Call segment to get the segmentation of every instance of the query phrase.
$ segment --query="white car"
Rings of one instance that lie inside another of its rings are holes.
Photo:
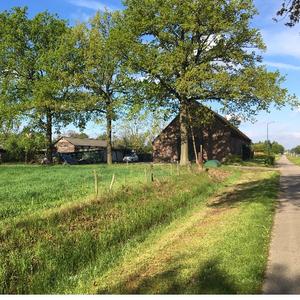
[[[138,162],[139,160],[139,159],[136,153],[132,153],[131,155],[126,156],[123,158],[123,162]]]

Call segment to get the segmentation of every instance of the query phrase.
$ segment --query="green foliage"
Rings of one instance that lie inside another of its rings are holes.
[[[47,142],[48,158],[51,159],[52,128],[72,122],[75,117],[74,112],[78,94],[83,94],[77,88],[76,79],[81,67],[80,50],[75,45],[77,41],[70,35],[71,31],[64,20],[59,19],[56,15],[52,15],[47,12],[39,13],[30,19],[27,13],[27,9],[16,8],[0,13],[0,37],[1,41],[0,50],[1,61],[0,66],[1,71],[0,76],[1,91],[0,104],[1,113],[5,113],[7,118],[21,117],[32,126],[44,132]]]
[[[155,115],[145,112],[147,113],[137,115],[133,117],[121,120],[120,124],[117,125],[118,130],[114,139],[114,147],[119,148],[133,149],[138,153],[151,153],[153,149],[152,142],[157,135],[161,132],[165,125],[163,121],[155,114]]]
[[[251,28],[250,23],[256,12],[251,1],[174,1],[126,0],[125,5],[125,15],[132,33],[136,38],[135,54],[133,65],[137,66],[137,70],[146,76],[149,81],[157,82],[157,88],[164,90],[167,100],[174,99],[180,101],[182,97],[198,100],[216,99],[224,105],[224,109],[242,111],[248,115],[255,113],[260,109],[267,109],[272,101],[281,106],[287,99],[287,90],[278,87],[282,80],[278,73],[267,72],[266,68],[254,65],[261,60],[260,56],[247,50],[248,47],[259,50],[265,48],[258,30]]]
[[[24,128],[21,132],[11,132],[7,134],[0,135],[0,141],[6,152],[4,156],[4,161],[13,162],[29,162],[33,161],[36,162],[37,155],[40,154],[43,149],[45,149],[46,143],[45,136],[41,133],[32,131],[28,128]]]
[[[91,19],[89,24],[81,25],[76,29],[81,33],[80,43],[82,44],[84,67],[81,82],[86,92],[89,96],[89,100],[84,107],[88,117],[99,123],[104,116],[106,123],[106,138],[108,147],[107,152],[107,161],[110,165],[112,161],[111,147],[112,141],[112,122],[115,121],[124,114],[132,95],[131,91],[133,80],[127,75],[126,60],[126,45],[123,40],[123,29],[121,29],[122,15],[118,12],[112,13],[107,11],[103,13],[99,12]]]
[[[297,146],[290,150],[291,152],[296,154],[300,154],[300,145]]]
[[[188,114],[188,106],[194,100],[205,102],[210,100],[218,102],[226,113],[237,113],[246,118],[251,118],[257,114],[259,110],[268,110],[271,104],[280,107],[293,100],[281,85],[284,79],[278,72],[268,72],[266,68],[260,64],[261,56],[257,53],[265,49],[261,36],[258,30],[251,27],[251,20],[255,16],[256,11],[251,0],[243,1],[213,1],[201,0],[193,1],[169,0],[165,1],[157,0],[126,0],[124,13],[129,33],[135,41],[133,48],[134,55],[131,57],[132,67],[152,84],[148,99],[158,106],[170,106],[179,109],[181,116],[181,161],[186,164],[188,157],[187,129],[189,121]]]
[[[273,154],[283,154],[285,150],[284,146],[275,141],[272,142],[268,141],[263,141],[265,142],[260,142],[252,144],[252,147],[253,151],[268,154],[269,152]]]

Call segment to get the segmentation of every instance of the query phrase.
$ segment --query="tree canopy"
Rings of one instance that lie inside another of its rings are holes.
[[[252,145],[252,149],[256,152],[259,152],[267,154],[269,151],[274,154],[283,154],[285,150],[284,146],[275,141],[272,142],[268,141],[261,142],[263,141],[255,143]]]
[[[47,158],[52,161],[52,128],[71,123],[74,117],[74,106],[76,87],[76,77],[81,65],[75,44],[75,40],[71,38],[70,29],[67,25],[66,21],[59,19],[56,15],[52,15],[47,12],[40,13],[29,19],[26,8],[14,8],[14,10],[2,12],[0,16],[1,27],[0,32],[0,54],[1,58],[0,65],[1,102],[0,109],[6,114],[6,118],[22,117],[23,121],[29,122],[31,127],[37,128],[45,133],[47,141]]]
[[[281,3],[281,8],[276,12],[277,17],[273,18],[277,21],[281,19],[283,19],[283,20],[287,18],[289,20],[284,24],[290,27],[292,27],[299,23],[300,19],[300,0],[284,0],[282,4]]]
[[[81,79],[83,88],[89,96],[89,100],[84,108],[89,118],[97,121],[104,117],[106,121],[107,160],[108,164],[112,164],[112,123],[120,117],[128,104],[128,100],[132,94],[130,84],[133,81],[128,77],[128,73],[126,67],[126,54],[127,46],[122,44],[122,37],[123,33],[126,29],[121,27],[120,24],[122,17],[119,12],[112,13],[107,11],[105,13],[97,12],[95,16],[91,18],[88,24],[82,24],[78,27],[81,31],[84,67]]]
[[[202,0],[192,1],[170,0],[126,0],[124,12],[128,28],[135,39],[134,52],[132,63],[133,68],[156,87],[156,94],[151,91],[154,101],[159,105],[169,105],[177,108],[180,114],[181,151],[180,164],[188,164],[188,109],[191,102],[196,100],[204,103],[208,101],[217,101],[222,107],[224,112],[238,112],[246,117],[252,117],[260,110],[268,110],[271,104],[280,107],[290,100],[286,89],[280,87],[284,79],[278,72],[268,72],[265,67],[260,64],[262,58],[259,54],[265,47],[259,31],[251,26],[251,20],[257,12],[251,0],[243,1],[212,1]]]
[[[300,145],[297,146],[290,150],[291,152],[296,154],[300,154]]]
[[[37,14],[32,18],[28,18],[27,8],[17,8],[0,13],[0,124],[3,128],[14,126],[14,122],[21,122],[33,130],[45,134],[48,160],[52,161],[52,141],[53,131],[72,123],[83,130],[88,120],[106,123],[107,162],[112,163],[112,137],[113,123],[130,110],[131,117],[136,117],[140,110],[157,112],[164,111],[176,112],[180,114],[181,164],[188,164],[188,138],[192,134],[193,122],[190,112],[193,108],[192,103],[199,102],[203,104],[216,102],[225,114],[251,119],[261,110],[269,110],[271,104],[278,108],[295,100],[281,85],[284,79],[279,72],[269,72],[262,64],[261,52],[265,49],[259,30],[252,27],[251,22],[257,12],[251,0],[239,0],[233,1],[217,0],[124,0],[124,11],[108,12],[98,12],[86,23],[72,27],[64,20],[47,12]],[[199,119],[206,122],[210,115],[205,113],[204,117]]]

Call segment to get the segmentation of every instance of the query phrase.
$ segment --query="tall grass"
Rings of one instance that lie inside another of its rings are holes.
[[[149,178],[150,164],[135,164],[133,165],[115,165],[111,166],[101,165],[71,166],[52,166],[54,167],[23,165],[0,165],[0,222],[8,219],[26,215],[34,212],[41,211],[48,208],[57,207],[66,202],[72,202],[90,196],[94,193],[94,179],[93,170],[96,170],[99,177],[99,187],[100,193],[106,192],[110,183],[113,174],[115,174],[116,182],[114,188],[118,189],[123,184],[131,186],[144,181]],[[154,173],[155,177],[160,178],[170,175],[170,166],[162,166],[158,165],[154,167]]]
[[[131,188],[126,187],[120,188],[115,192],[104,196],[96,200],[88,201],[51,210],[41,214],[24,217],[3,228],[0,234],[0,292],[21,294],[34,293],[71,293],[80,282],[91,281],[94,277],[102,274],[114,265],[120,258],[126,249],[130,249],[146,238],[152,230],[164,226],[205,200],[224,184],[213,180],[206,174],[193,174],[187,173],[180,176],[173,176],[167,181],[163,180],[145,184],[138,184]],[[79,168],[71,167],[68,172],[59,167],[44,169],[49,180],[55,171],[60,171],[60,178],[64,179],[64,175],[74,175],[73,184],[81,182],[82,177],[78,173],[88,175],[92,167]],[[45,184],[41,189],[44,192],[39,194],[42,207],[47,207],[46,197],[51,194]],[[122,168],[107,169],[106,176],[108,180],[112,172],[123,174],[128,169]],[[32,168],[28,177],[37,181],[41,170]],[[60,194],[56,190],[60,186],[55,184],[56,189],[51,190],[57,197],[50,197],[50,203],[58,199]],[[144,167],[136,167],[132,178],[138,174],[144,175]],[[169,174],[169,168],[160,170],[160,176]],[[26,204],[30,203],[30,197],[26,197]],[[17,167],[12,173],[21,172]],[[81,186],[75,187],[73,191],[80,190]],[[71,179],[63,183],[68,186]],[[23,194],[19,189],[18,198]],[[23,205],[25,209],[29,206]]]

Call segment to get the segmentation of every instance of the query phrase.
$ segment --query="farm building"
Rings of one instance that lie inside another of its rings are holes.
[[[195,147],[197,152],[199,154],[201,145],[203,150],[202,154],[204,160],[216,159],[223,162],[229,155],[238,155],[245,160],[251,158],[251,139],[248,137],[236,127],[223,117],[215,112],[195,102],[190,116],[189,131],[188,141],[189,145],[189,161],[195,161]],[[180,146],[181,141],[180,136],[180,129],[179,114],[155,139],[153,142],[153,158],[154,162],[171,162],[179,160],[180,156]]]
[[[87,138],[79,138],[65,137],[61,137],[54,145],[58,153],[70,153],[87,151],[96,150],[101,150],[106,149],[107,143],[106,145],[106,141],[102,140],[93,139]]]
[[[106,141],[94,139],[86,138],[61,137],[60,139],[55,142],[54,146],[56,151],[61,157],[66,158],[71,157],[74,159],[87,162],[106,162],[107,153],[106,152],[107,145]],[[121,162],[125,154],[126,154],[124,150],[113,149],[112,153],[112,157],[114,162]]]

